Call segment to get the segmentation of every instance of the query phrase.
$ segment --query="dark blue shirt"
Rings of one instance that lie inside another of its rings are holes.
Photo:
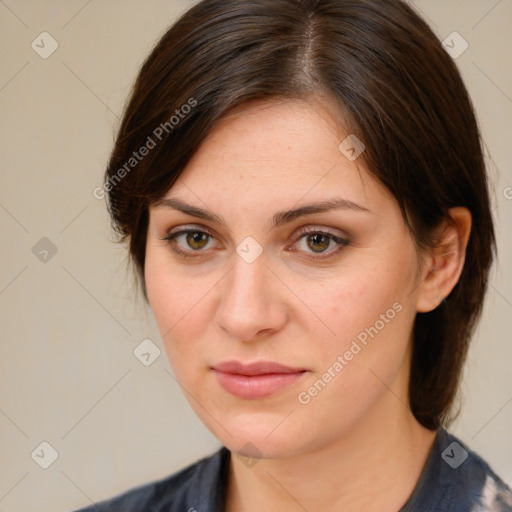
[[[405,505],[398,512],[512,512],[512,491],[490,468],[486,462],[458,439],[441,428],[438,432],[419,480],[412,494]],[[214,454],[162,480],[141,486],[110,500],[101,502],[76,512],[223,512],[229,464],[230,452],[223,447]]]

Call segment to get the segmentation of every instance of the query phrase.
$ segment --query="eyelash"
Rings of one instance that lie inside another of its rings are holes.
[[[340,252],[342,249],[351,244],[348,240],[340,237],[330,232],[322,230],[307,228],[300,228],[292,244],[295,244],[307,235],[312,234],[316,234],[323,235],[338,244],[338,248],[328,252],[318,253],[322,256],[315,255],[309,256],[307,257],[313,260],[319,260],[328,258]],[[205,234],[215,239],[214,235],[204,228],[189,228],[191,227],[174,232],[170,232],[164,237],[160,239],[168,243],[172,251],[180,255],[185,259],[190,258],[202,257],[202,252],[206,252],[207,250],[202,249],[194,251],[188,251],[178,248],[175,239],[179,236],[184,234],[193,233]]]

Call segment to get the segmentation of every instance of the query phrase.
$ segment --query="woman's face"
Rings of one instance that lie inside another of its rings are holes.
[[[224,445],[247,456],[285,457],[326,446],[355,429],[379,428],[411,412],[406,408],[411,334],[416,308],[419,265],[417,252],[396,201],[364,168],[353,143],[338,148],[348,134],[341,132],[323,103],[317,100],[254,103],[236,111],[215,128],[160,204],[151,207],[146,252],[145,276],[149,300],[174,374],[196,414]],[[316,211],[314,205],[330,203],[331,207]],[[194,211],[180,211],[184,204]],[[286,369],[274,367],[268,363],[283,365]]]

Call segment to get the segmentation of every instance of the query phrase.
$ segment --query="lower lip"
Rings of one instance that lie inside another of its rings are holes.
[[[282,389],[291,385],[298,381],[306,372],[281,373],[246,376],[247,375],[232,374],[214,370],[220,385],[231,394],[244,399],[252,399],[263,398],[271,395]]]

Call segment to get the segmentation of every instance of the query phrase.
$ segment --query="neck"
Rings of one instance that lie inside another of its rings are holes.
[[[226,512],[251,512],[255,510],[279,510],[283,512],[302,510],[342,510],[346,512],[397,512],[405,503],[412,493],[420,476],[437,433],[424,428],[415,419],[410,410],[392,394],[388,394],[388,398],[382,406],[388,413],[384,416],[375,411],[375,418],[367,417],[364,424],[359,424],[331,444],[284,459],[261,459],[251,467],[246,466],[237,456],[231,456],[226,501]]]

